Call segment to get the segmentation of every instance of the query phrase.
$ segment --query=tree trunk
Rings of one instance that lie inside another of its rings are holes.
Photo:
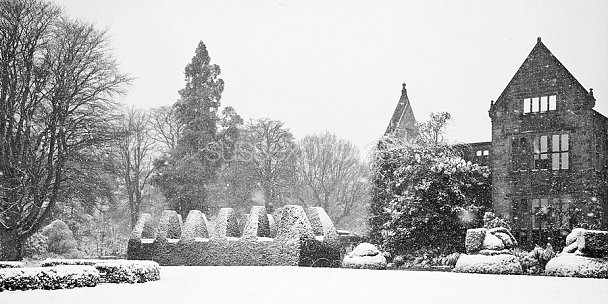
[[[0,260],[5,261],[18,261],[22,260],[22,247],[25,240],[19,236],[18,231],[0,231]]]

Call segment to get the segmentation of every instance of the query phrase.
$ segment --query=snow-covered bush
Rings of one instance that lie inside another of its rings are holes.
[[[65,265],[84,265],[93,266],[99,271],[102,282],[113,283],[138,283],[157,280],[160,280],[160,269],[159,264],[153,261],[137,260],[109,260],[87,259],[48,259],[42,262],[42,267],[49,267]]]
[[[543,248],[537,245],[536,247],[529,252],[519,249],[513,250],[513,254],[518,258],[521,265],[522,269],[525,274],[539,274],[543,272],[547,263],[557,255],[550,244],[547,244],[546,248]]]
[[[397,255],[392,261],[396,267],[401,267],[405,262],[404,257],[401,255]]]
[[[453,267],[456,265],[457,261],[461,254],[456,252],[445,257],[443,261],[444,261],[443,264],[445,266],[449,266]]]
[[[384,254],[377,249],[373,244],[365,243],[361,243],[351,252],[346,255],[342,263],[342,267],[346,268],[371,269],[387,269],[387,260]]]
[[[21,268],[0,269],[0,291],[9,290],[49,289],[59,289],[79,287],[89,287],[96,286],[100,279],[99,273],[93,266],[61,266],[57,267],[43,267]]]
[[[157,262],[150,261],[113,261],[98,263],[95,266],[100,273],[104,282],[111,283],[141,283],[151,281],[155,281],[160,279],[160,268]]]
[[[23,257],[30,258],[40,258],[46,255],[47,251],[48,243],[48,238],[44,235],[42,233],[38,232],[29,237],[24,243],[22,248],[23,252]]]
[[[439,144],[429,144],[409,142],[403,143],[391,138],[381,139],[372,155],[372,201],[370,205],[370,237],[372,242],[381,244],[384,249],[396,254],[408,252],[423,248],[438,248],[445,252],[464,251],[464,239],[467,228],[482,226],[481,216],[491,207],[490,174],[488,168],[467,162],[451,147]]]
[[[562,254],[549,261],[546,266],[546,275],[555,276],[573,277],[596,278],[608,279],[608,259],[604,258],[595,258],[565,253],[567,254]]]
[[[24,266],[23,262],[13,261],[0,261],[0,268],[21,268]]]
[[[72,251],[76,250],[77,244],[72,232],[66,223],[61,220],[55,220],[48,225],[42,229],[42,233],[47,239],[47,250],[50,252],[62,255],[66,254]]]
[[[105,262],[104,260],[94,259],[46,259],[41,263],[41,267],[50,267],[64,265],[84,265],[93,266],[101,262]]]
[[[476,254],[470,255],[463,254],[459,258],[454,268],[455,272],[473,273],[496,274],[522,274],[523,272],[522,267],[517,257],[509,254],[489,255]]]

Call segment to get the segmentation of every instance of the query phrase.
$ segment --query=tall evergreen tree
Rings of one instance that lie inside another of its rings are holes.
[[[237,126],[242,124],[242,120],[231,107],[226,107],[219,113],[221,95],[224,88],[224,82],[219,76],[221,72],[218,65],[210,63],[210,58],[205,44],[201,41],[196,48],[195,55],[185,69],[186,86],[179,91],[180,99],[173,105],[176,120],[183,125],[176,144],[175,148],[171,150],[168,156],[157,160],[154,166],[159,170],[152,182],[159,187],[168,201],[171,208],[185,217],[190,210],[196,209],[207,213],[212,205],[207,200],[207,185],[216,178],[216,174],[224,160],[230,158],[234,152],[234,146],[238,136]]]

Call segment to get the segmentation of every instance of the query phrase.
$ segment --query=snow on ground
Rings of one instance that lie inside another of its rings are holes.
[[[608,303],[608,280],[511,275],[492,275],[414,271],[393,271],[284,267],[161,267],[161,281],[138,284],[103,284],[96,287],[46,291],[42,290],[0,292],[0,304],[17,303],[21,304],[32,303],[130,303],[143,303],[147,304],[164,303],[178,304],[193,303],[345,303],[353,304],[358,303],[372,304],[379,303],[492,303],[586,303]]]

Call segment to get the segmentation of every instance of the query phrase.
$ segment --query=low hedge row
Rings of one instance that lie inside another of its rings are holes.
[[[0,269],[3,268],[22,268],[23,266],[23,262],[13,261],[0,261]]]
[[[88,259],[46,259],[41,263],[41,267],[52,267],[56,266],[75,265],[79,265],[94,266],[99,263],[104,262],[110,260]]]
[[[159,264],[153,261],[137,260],[105,260],[83,259],[47,259],[42,264],[43,267],[49,267],[63,265],[86,265],[93,266],[99,271],[102,282],[115,283],[140,283],[158,280],[160,279],[160,269]]]
[[[54,289],[61,289],[79,287],[92,287],[97,285],[100,281],[100,273],[95,267],[89,266],[61,266],[57,267],[43,267],[21,268],[9,268],[0,270],[0,291],[9,290]]]
[[[160,268],[158,263],[151,261],[116,261],[112,262],[105,262],[96,264],[95,266],[100,273],[104,282],[113,283],[141,283],[151,281],[155,281],[160,279]]]

